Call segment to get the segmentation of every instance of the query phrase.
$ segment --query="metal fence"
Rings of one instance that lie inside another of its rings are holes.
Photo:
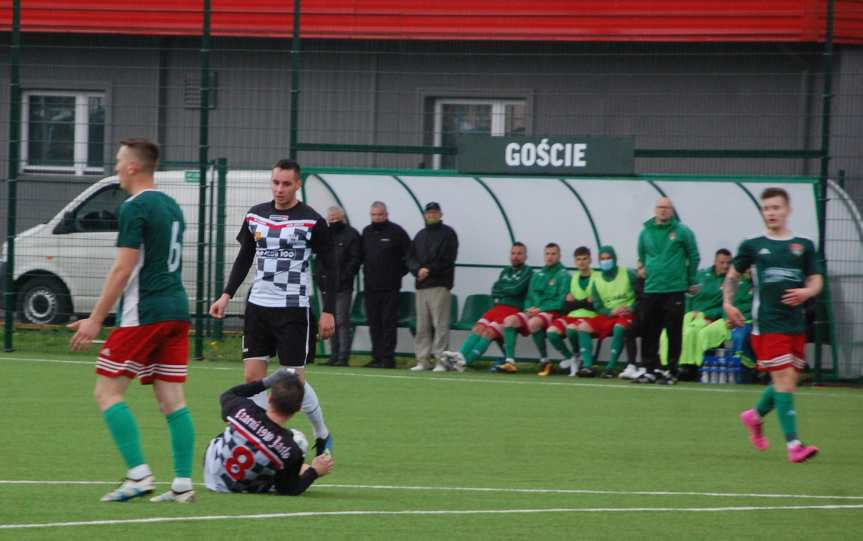
[[[492,42],[301,39],[303,13],[299,2],[259,13],[263,17],[292,15],[293,38],[211,36],[211,20],[224,14],[202,1],[200,36],[147,37],[34,33],[19,24],[21,0],[12,0],[13,30],[0,36],[8,53],[0,62],[0,130],[9,137],[0,150],[3,168],[0,234],[5,237],[5,347],[10,350],[13,320],[20,317],[22,278],[16,272],[16,238],[21,245],[31,227],[51,220],[72,200],[110,172],[118,140],[131,135],[149,136],[162,144],[166,168],[198,172],[195,216],[216,218],[218,190],[207,184],[217,160],[232,170],[262,170],[282,156],[296,157],[306,166],[453,170],[458,137],[466,133],[498,135],[627,135],[635,139],[636,172],[659,174],[803,175],[821,178],[821,247],[830,219],[847,222],[850,255],[829,254],[863,273],[863,260],[850,244],[861,224],[852,210],[836,219],[826,212],[827,178],[835,178],[849,195],[842,205],[859,208],[863,200],[863,122],[863,47],[833,45],[832,2],[826,2],[824,43],[678,43]],[[863,297],[847,294],[831,313],[822,304],[818,319],[818,343],[837,343],[846,368],[826,375],[857,377],[863,372],[860,344],[863,339]],[[225,246],[204,223],[194,225],[195,309],[200,316],[217,281],[214,245]],[[71,253],[74,271],[97,294],[103,277],[92,272],[92,260]],[[833,291],[861,291],[850,270],[832,285]],[[207,320],[198,317],[198,351]],[[48,283],[51,277],[35,275],[29,278]]]

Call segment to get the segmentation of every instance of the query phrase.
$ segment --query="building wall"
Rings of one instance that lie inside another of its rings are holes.
[[[584,134],[635,135],[637,148],[730,148],[741,149],[818,148],[820,144],[821,79],[820,54],[812,45],[714,44],[443,43],[305,41],[302,49],[300,142],[405,145],[430,144],[430,102],[435,97],[523,98],[527,100],[529,133],[551,135]],[[199,111],[183,103],[187,90],[196,98],[199,75],[198,41],[184,38],[134,38],[35,36],[27,34],[24,40],[21,74],[24,89],[100,89],[106,92],[108,107],[105,157],[110,157],[121,137],[141,134],[161,141],[165,161],[197,162]],[[215,108],[210,113],[210,158],[227,157],[231,168],[262,168],[288,154],[291,76],[289,40],[246,40],[216,39],[210,65],[216,74]],[[863,48],[848,46],[837,49],[831,175],[843,168],[847,173],[846,186],[859,203],[863,198],[863,157],[858,153],[863,134],[859,88],[863,87]],[[818,160],[666,159],[637,159],[636,170],[641,173],[744,174],[819,174]],[[50,217],[95,177],[22,176],[20,184],[19,230]],[[298,158],[306,166],[407,167],[429,166],[429,157],[414,155],[304,152]],[[8,133],[8,68],[0,64],[0,133]],[[7,144],[0,145],[3,184],[1,204],[5,215]],[[5,218],[0,230],[5,235]]]

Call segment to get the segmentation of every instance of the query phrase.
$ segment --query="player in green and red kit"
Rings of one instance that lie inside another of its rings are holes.
[[[757,357],[757,368],[761,371],[769,371],[772,381],[754,408],[743,412],[739,417],[747,429],[752,443],[758,450],[767,450],[768,444],[762,428],[763,417],[775,408],[787,443],[789,462],[802,462],[816,455],[819,450],[814,446],[805,445],[798,439],[793,395],[801,372],[806,366],[804,351],[806,336],[803,304],[820,293],[823,286],[823,269],[811,240],[793,235],[786,225],[791,205],[787,192],[780,188],[767,188],[761,195],[761,208],[767,231],[765,235],[746,240],[740,245],[723,287],[724,309],[730,325],[741,328],[745,323],[745,317],[734,303],[740,280],[740,274],[751,268],[754,287],[752,318],[752,345]]]
[[[574,250],[574,265],[577,272],[571,279],[568,293],[565,295],[563,312],[567,314],[555,319],[549,329],[548,334],[548,341],[565,357],[562,366],[569,365],[570,375],[574,376],[578,368],[578,360],[563,340],[568,336],[568,326],[577,324],[583,318],[591,318],[596,316],[590,297],[594,282],[599,274],[591,268],[592,261],[590,249],[582,245]],[[544,377],[551,373],[552,363],[547,361],[541,368],[537,375]],[[578,352],[579,344],[573,332],[570,338],[573,348]]]
[[[592,350],[592,338],[602,339],[612,335],[612,343],[609,362],[602,375],[603,378],[613,378],[616,364],[623,349],[626,331],[632,323],[634,317],[633,313],[636,298],[634,286],[637,280],[636,270],[623,268],[617,266],[617,257],[613,246],[601,246],[599,251],[600,269],[593,280],[590,296],[596,315],[568,325],[568,334],[576,334],[575,338],[578,342],[583,364],[577,371],[578,377],[594,377]]]
[[[544,249],[544,267],[534,272],[531,278],[524,304],[524,310],[505,318],[503,331],[506,361],[497,367],[497,371],[516,372],[515,355],[516,338],[519,333],[525,336],[531,335],[541,356],[540,364],[547,362],[546,331],[553,321],[561,315],[565,296],[570,284],[570,276],[560,261],[560,247],[555,243],[548,243]]]
[[[504,319],[518,313],[523,309],[524,301],[534,271],[526,265],[527,249],[523,243],[515,242],[511,248],[510,257],[511,266],[502,270],[497,281],[492,285],[491,294],[494,306],[478,320],[471,333],[458,352],[444,351],[442,355],[442,361],[448,369],[460,371],[484,354],[491,342],[502,340]]]
[[[136,421],[124,398],[129,383],[137,376],[142,384],[152,385],[160,411],[166,418],[171,438],[175,475],[170,490],[150,501],[188,503],[195,498],[191,478],[194,450],[194,427],[184,396],[188,357],[189,306],[182,280],[182,243],[185,224],[181,209],[173,199],[155,188],[154,175],[159,153],[158,145],[144,139],[123,140],[117,154],[115,168],[121,187],[131,195],[118,210],[117,256],[100,296],[89,317],[68,325],[76,332],[69,342],[73,350],[85,349],[98,334],[108,313],[121,296],[116,325],[99,353],[96,371],[98,377],[94,394],[106,424],[128,468],[125,481],[116,489],[103,496],[102,501],[124,501],[151,493],[155,487],[154,477],[144,458]]]

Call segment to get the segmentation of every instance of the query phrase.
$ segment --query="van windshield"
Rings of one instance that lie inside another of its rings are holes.
[[[106,187],[95,193],[77,208],[74,212],[74,232],[116,232],[118,228],[118,208],[130,195],[118,185],[114,184]]]

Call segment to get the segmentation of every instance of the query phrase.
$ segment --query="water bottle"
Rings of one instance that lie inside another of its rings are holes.
[[[718,383],[718,360],[716,356],[716,352],[714,350],[714,354],[710,356],[709,379],[709,384],[714,384]]]
[[[721,348],[716,351],[717,360],[718,384],[728,384],[728,366],[725,357],[725,350]]]
[[[713,363],[713,355],[705,355],[703,358],[702,365],[700,369],[700,383],[706,384],[710,383],[710,371],[712,367]]]
[[[739,355],[735,355],[732,359],[732,368],[730,372],[729,379],[729,383],[736,384],[741,383],[742,379],[742,371],[741,360]]]

